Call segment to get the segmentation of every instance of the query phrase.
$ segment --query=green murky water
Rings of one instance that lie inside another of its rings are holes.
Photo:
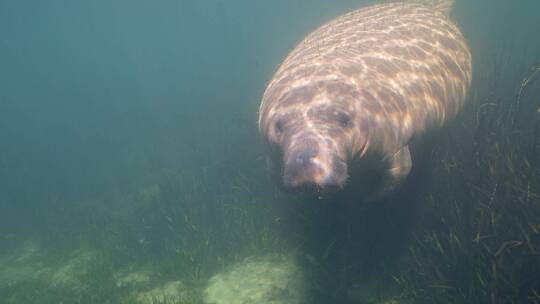
[[[285,192],[269,171],[266,160],[267,152],[256,126],[258,103],[269,78],[288,51],[312,29],[337,15],[372,2],[358,0],[324,1],[167,0],[157,1],[0,1],[0,303],[286,303],[540,303],[540,70],[540,1],[457,1],[453,15],[471,47],[474,61],[474,79],[466,108],[458,118],[427,141],[426,151],[415,160],[416,169],[401,194],[373,204],[346,204],[332,200],[315,200]]]

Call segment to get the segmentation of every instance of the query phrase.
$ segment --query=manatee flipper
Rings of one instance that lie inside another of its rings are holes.
[[[390,161],[390,167],[388,171],[389,175],[387,188],[388,186],[391,190],[393,189],[403,182],[410,172],[412,166],[412,162],[410,152],[408,145],[406,145],[396,152],[393,156]]]
[[[412,162],[408,144],[396,152],[393,156],[388,159],[389,166],[384,176],[379,190],[370,196],[369,196],[368,200],[371,201],[379,199],[386,194],[391,192],[397,188],[406,178],[410,172],[412,167]]]

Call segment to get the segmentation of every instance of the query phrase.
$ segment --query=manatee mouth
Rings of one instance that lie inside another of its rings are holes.
[[[317,148],[307,147],[308,148],[299,149],[291,153],[285,158],[283,182],[286,189],[304,192],[322,192],[324,193],[336,191],[344,187],[347,179],[347,163],[335,154],[321,153]]]

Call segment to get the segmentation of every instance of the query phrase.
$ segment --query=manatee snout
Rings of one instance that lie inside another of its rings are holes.
[[[297,147],[291,147],[284,151],[284,167],[283,182],[286,188],[297,191],[297,190],[311,192],[314,190],[321,192],[331,192],[343,188],[347,179],[347,165],[345,161],[340,158],[336,152],[326,149],[314,142],[303,144]]]

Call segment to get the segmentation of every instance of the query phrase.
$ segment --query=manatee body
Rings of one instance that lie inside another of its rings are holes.
[[[288,55],[274,75],[265,90],[259,112],[259,128],[268,143],[279,152],[283,165],[283,182],[286,187],[294,189],[306,188],[324,191],[344,188],[350,178],[350,168],[368,159],[380,164],[381,181],[377,189],[367,189],[377,197],[392,190],[406,178],[412,166],[409,144],[411,139],[434,127],[442,125],[459,112],[463,105],[471,82],[471,54],[460,30],[448,17],[452,1],[438,0],[388,3],[378,4],[356,10],[335,19],[311,33]]]

